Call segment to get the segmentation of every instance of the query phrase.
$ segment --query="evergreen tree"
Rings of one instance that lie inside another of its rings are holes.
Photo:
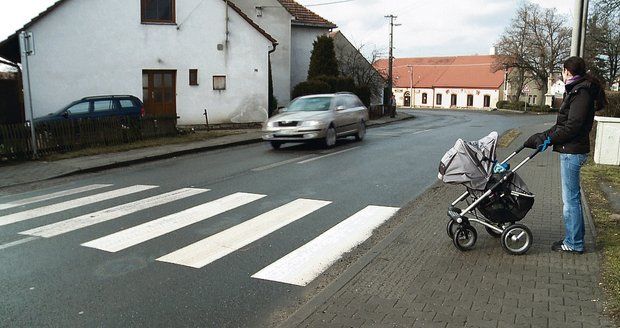
[[[313,43],[313,49],[311,55],[308,73],[308,80],[311,80],[319,76],[338,76],[339,74],[338,65],[335,52],[333,39],[328,36],[324,35],[318,37]]]
[[[272,74],[271,61],[269,57],[268,66],[268,116],[271,117],[274,113],[277,108],[277,99],[274,95]]]

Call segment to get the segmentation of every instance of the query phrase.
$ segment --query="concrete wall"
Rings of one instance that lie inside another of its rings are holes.
[[[67,1],[46,16],[29,29],[34,33],[36,54],[30,57],[32,96],[35,116],[40,116],[59,109],[71,101],[87,96],[109,94],[131,94],[142,98],[142,69],[177,70],[176,106],[180,124],[204,124],[203,110],[208,108],[210,123],[247,122],[258,122],[266,119],[268,92],[268,53],[272,43],[230,8],[229,26],[230,36],[228,46],[221,51],[216,49],[218,44],[225,44],[225,18],[226,7],[223,1],[184,0],[176,2],[176,24],[141,24],[140,11],[140,1],[110,0],[93,0],[89,1]],[[214,92],[212,85],[212,75],[227,75],[227,90]],[[188,69],[198,69],[199,86],[189,86]]]
[[[323,35],[329,32],[329,29],[325,28],[298,26],[293,26],[292,30],[291,61],[291,73],[290,89],[292,90],[295,85],[307,79],[311,53],[313,49],[313,43],[317,38],[318,36]]]
[[[291,86],[291,19],[293,18],[287,10],[276,0],[262,0],[258,2],[254,0],[234,0],[233,2],[257,24],[278,41],[277,49],[271,54],[272,72],[272,77],[274,89],[274,94],[278,101],[279,106],[286,106],[290,100]],[[260,12],[261,16],[257,15],[257,6],[263,7]]]

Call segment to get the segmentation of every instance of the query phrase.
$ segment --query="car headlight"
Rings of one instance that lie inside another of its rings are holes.
[[[304,121],[301,126],[306,127],[317,127],[322,125],[322,122],[320,121]]]
[[[275,122],[270,121],[266,123],[265,126],[270,128],[275,126]]]

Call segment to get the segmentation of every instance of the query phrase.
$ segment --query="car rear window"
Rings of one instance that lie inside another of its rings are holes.
[[[136,107],[133,102],[129,99],[123,99],[119,101],[122,109],[130,109]]]

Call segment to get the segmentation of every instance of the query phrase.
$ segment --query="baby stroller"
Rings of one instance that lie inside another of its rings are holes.
[[[477,230],[470,224],[474,222],[483,225],[488,233],[492,236],[500,239],[503,249],[508,253],[514,255],[521,255],[527,252],[533,241],[532,233],[526,226],[517,222],[524,218],[533,205],[535,196],[529,191],[526,185],[515,172],[541,151],[537,150],[511,170],[508,161],[525,148],[521,147],[499,164],[496,160],[496,145],[498,136],[497,132],[492,132],[487,136],[477,141],[466,142],[461,139],[444,155],[440,162],[438,178],[447,184],[463,184],[467,190],[451,204],[448,210],[447,234],[452,240],[456,248],[462,251],[471,250],[477,241]],[[455,206],[461,201],[466,201],[467,207],[462,210]]]

